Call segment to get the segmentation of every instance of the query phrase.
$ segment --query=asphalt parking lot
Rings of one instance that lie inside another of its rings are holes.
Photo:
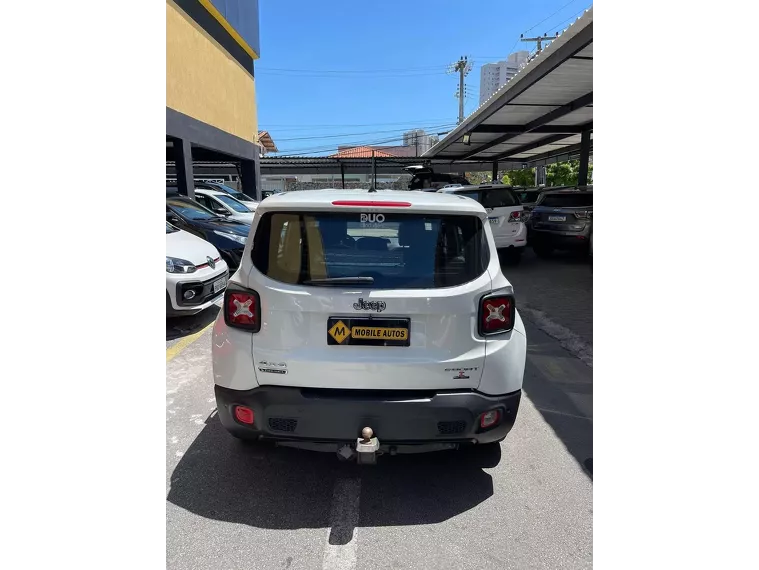
[[[528,246],[518,266],[502,266],[503,273],[513,285],[522,316],[531,320],[543,330],[560,341],[563,347],[592,365],[593,324],[593,276],[591,260],[576,254],[565,252],[555,252],[550,259],[539,259]]]
[[[334,455],[282,448],[262,450],[242,444],[226,434],[216,417],[210,356],[211,323],[218,309],[212,309],[201,315],[167,322],[167,568],[399,569],[414,568],[591,568],[592,559],[592,368],[561,345],[567,343],[550,326],[552,322],[592,347],[592,270],[587,261],[561,257],[549,260],[535,259],[529,251],[518,267],[503,267],[520,300],[546,322],[535,323],[523,312],[529,341],[522,403],[515,427],[500,447],[500,460],[477,464],[463,451],[410,456],[381,457],[377,466],[364,467],[338,462]]]

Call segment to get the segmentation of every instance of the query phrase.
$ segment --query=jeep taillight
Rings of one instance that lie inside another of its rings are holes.
[[[251,332],[259,332],[261,325],[261,312],[259,295],[255,291],[232,288],[227,288],[225,292],[224,303],[224,313],[225,323],[229,326],[247,330]]]
[[[508,221],[508,222],[513,223],[519,222],[522,221],[522,216],[523,212],[519,211],[512,211],[509,216]]]
[[[575,217],[579,219],[588,219],[592,218],[592,211],[577,211],[575,212],[574,213]]]
[[[489,335],[507,332],[513,329],[515,316],[515,304],[514,297],[510,295],[494,295],[483,298],[480,305],[479,318],[479,331],[481,335]]]

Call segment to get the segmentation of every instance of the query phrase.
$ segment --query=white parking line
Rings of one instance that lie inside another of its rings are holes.
[[[330,526],[324,550],[323,565],[323,570],[352,570],[356,568],[357,558],[357,534],[358,528],[361,485],[359,478],[338,478],[335,483],[330,514]]]

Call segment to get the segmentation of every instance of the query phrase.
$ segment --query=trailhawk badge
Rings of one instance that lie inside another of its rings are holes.
[[[352,305],[355,310],[363,310],[370,311],[381,312],[386,309],[386,303],[382,301],[366,301],[361,297],[357,302]]]

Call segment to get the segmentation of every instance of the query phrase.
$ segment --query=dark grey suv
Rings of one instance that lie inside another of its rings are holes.
[[[565,190],[543,192],[532,211],[530,222],[531,230],[530,242],[536,254],[542,257],[549,256],[555,249],[580,251],[585,254],[589,253],[592,228],[592,212],[593,208],[592,191]]]

